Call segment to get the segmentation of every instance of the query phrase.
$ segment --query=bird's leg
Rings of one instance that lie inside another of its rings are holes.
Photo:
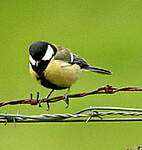
[[[66,108],[70,107],[69,106],[69,96],[70,88],[68,88],[67,93],[64,94],[64,100],[66,104]]]
[[[42,107],[41,104],[41,100],[39,100],[39,95],[40,97],[39,92],[37,92],[37,96],[36,99],[38,102],[38,106],[41,107]]]
[[[48,99],[54,91],[54,89],[52,89],[47,96],[46,99]],[[47,112],[50,108],[50,106],[48,102],[47,103]]]
[[[53,88],[49,93],[46,98],[47,99],[50,97],[54,90]]]

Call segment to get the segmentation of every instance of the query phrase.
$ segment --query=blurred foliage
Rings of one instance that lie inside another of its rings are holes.
[[[43,40],[52,42],[56,44],[64,46],[71,49],[75,53],[80,55],[86,59],[90,64],[112,70],[113,76],[105,76],[87,72],[83,73],[80,79],[73,87],[71,92],[76,93],[82,91],[90,91],[104,85],[108,84],[119,87],[122,86],[142,86],[142,81],[141,77],[142,73],[141,67],[142,61],[142,55],[141,51],[142,47],[142,1],[138,0],[120,0],[116,1],[110,0],[106,1],[94,0],[73,0],[69,1],[61,0],[40,0],[30,1],[32,0],[12,1],[9,0],[5,1],[1,1],[0,10],[0,34],[0,47],[1,51],[0,60],[0,100],[5,101],[17,99],[23,99],[29,97],[30,93],[40,92],[42,97],[46,96],[49,90],[44,88],[39,85],[30,77],[28,67],[28,46],[34,41]],[[27,149],[32,150],[46,149],[59,150],[59,149],[66,150],[78,149],[83,150],[91,149],[112,150],[116,149],[123,150],[132,147],[136,147],[142,143],[140,131],[142,128],[140,122],[122,123],[119,123],[62,123],[54,123],[28,124],[18,124],[16,128],[10,124],[5,127],[1,124],[0,127],[1,137],[1,143],[0,148],[6,150],[23,150]],[[65,110],[65,104],[61,102],[51,105],[51,110],[47,113],[45,104],[41,109],[35,106],[8,106],[1,108],[0,112],[15,113],[18,111],[22,114],[60,113],[65,113],[74,112],[90,106],[116,106],[141,108],[142,105],[140,92],[126,92],[113,95],[106,95],[90,96],[83,98],[70,101],[70,107]],[[61,95],[66,91],[56,91],[53,96]]]

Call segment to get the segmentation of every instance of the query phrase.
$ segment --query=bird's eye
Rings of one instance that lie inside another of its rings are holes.
[[[35,66],[36,62],[32,57],[30,54],[29,59],[30,59],[30,63],[34,66]]]
[[[49,45],[48,46],[46,52],[42,59],[42,60],[47,61],[45,60],[50,60],[54,54],[54,52],[53,48]]]

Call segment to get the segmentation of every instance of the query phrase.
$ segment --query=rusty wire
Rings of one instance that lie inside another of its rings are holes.
[[[83,92],[75,94],[71,94],[67,96],[71,99],[72,98],[77,98],[84,97],[89,95],[104,94],[112,94],[122,91],[142,91],[142,88],[140,87],[125,87],[119,88],[113,87],[109,85],[105,85],[107,86],[104,86],[93,91],[89,92]],[[0,102],[0,107],[2,107],[8,105],[26,104],[37,105],[40,103],[38,102],[43,103],[49,103],[47,104],[57,102],[65,99],[65,96],[60,96],[47,99],[46,98],[40,99],[38,98],[39,96],[37,93],[38,96],[34,100],[32,94],[30,99],[16,100],[14,100],[2,102]]]

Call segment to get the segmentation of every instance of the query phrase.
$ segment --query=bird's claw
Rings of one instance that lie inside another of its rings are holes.
[[[64,95],[64,100],[66,104],[66,107],[64,108],[68,108],[69,106],[69,95],[67,94]]]
[[[49,111],[50,110],[50,106],[48,102],[46,103],[47,105],[46,111]]]
[[[37,96],[36,99],[38,103],[38,106],[41,107],[43,106],[41,104],[42,100],[40,99],[39,98],[40,95],[39,92],[37,92]]]
[[[43,101],[39,100],[38,101],[38,106],[41,107],[42,107],[41,102]]]

